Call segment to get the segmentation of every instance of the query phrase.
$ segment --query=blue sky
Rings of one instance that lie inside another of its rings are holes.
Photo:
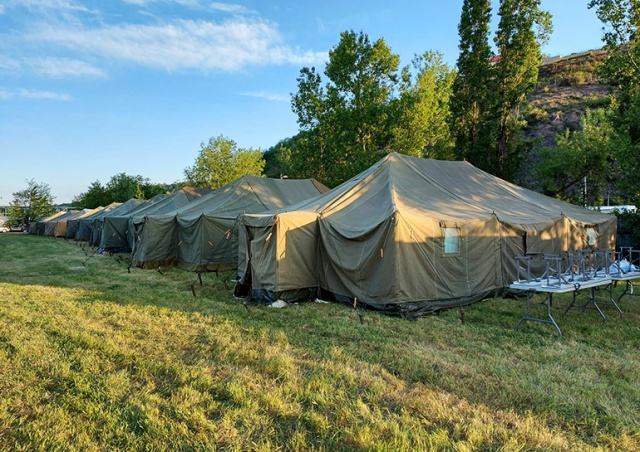
[[[302,67],[315,66],[322,70],[330,48],[338,44],[340,32],[351,29],[365,32],[373,40],[381,38],[401,57],[401,65],[409,65],[413,56],[429,50],[438,50],[453,67],[458,56],[458,23],[463,0],[321,1],[292,0],[219,2],[204,0],[0,0],[0,206],[13,199],[12,193],[26,188],[26,178],[49,184],[56,203],[69,202],[97,180],[104,184],[115,174],[141,175],[156,183],[182,180],[184,168],[194,163],[201,143],[221,134],[237,142],[240,148],[268,149],[282,139],[297,134],[296,118],[290,107],[290,93],[297,91],[296,80]],[[553,14],[554,32],[543,52],[550,55],[563,55],[601,47],[601,24],[587,6],[588,0],[542,0],[542,7]]]

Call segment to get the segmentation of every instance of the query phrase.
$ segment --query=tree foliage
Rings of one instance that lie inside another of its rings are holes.
[[[557,135],[557,148],[545,148],[538,152],[539,161],[534,167],[532,172],[544,194],[551,196],[558,197],[577,204],[590,205],[598,205],[601,201],[601,194],[606,191],[614,176],[613,158],[619,143],[610,121],[610,112],[602,109],[592,111],[588,109],[581,119],[581,130],[572,132],[567,129],[564,134]],[[585,194],[584,185],[588,188]]]
[[[464,0],[459,28],[460,42],[460,55],[458,59],[458,76],[454,83],[452,105],[452,126],[456,139],[456,158],[464,158],[480,168],[505,179],[512,180],[517,173],[521,160],[517,152],[520,148],[520,131],[524,123],[518,119],[520,105],[534,88],[537,81],[538,67],[541,61],[540,47],[546,42],[551,31],[551,15],[540,9],[540,0],[501,0],[498,13],[500,18],[494,39],[498,54],[492,64],[491,51],[488,43],[491,17],[490,0]]]
[[[533,91],[537,83],[538,71],[541,61],[540,47],[547,42],[552,30],[551,16],[548,12],[540,10],[540,0],[501,0],[499,11],[500,20],[494,41],[500,57],[493,70],[495,92],[493,96],[496,125],[495,169],[494,174],[506,179],[513,179],[520,165],[520,157],[517,153],[520,131],[524,124],[518,120],[520,104],[526,99],[527,94]]]
[[[54,198],[51,194],[49,185],[45,183],[38,183],[34,179],[26,180],[27,186],[24,190],[12,193],[14,198],[10,203],[8,211],[8,223],[12,225],[29,225],[31,222],[40,220],[55,213]]]
[[[201,149],[193,165],[185,168],[184,172],[188,185],[200,188],[218,188],[247,174],[250,175],[261,176],[265,163],[262,152],[259,150],[238,148],[236,142],[221,135],[215,138],[211,138],[208,143],[201,143]]]
[[[82,208],[88,208],[92,209],[101,206],[106,206],[111,203],[111,196],[107,189],[97,180],[90,184],[88,190],[75,197],[72,202],[73,205]]]
[[[340,41],[330,52],[323,76],[313,68],[303,67],[298,78],[298,91],[292,95],[292,110],[297,114],[300,131],[297,136],[281,144],[279,151],[280,166],[291,177],[315,177],[330,186],[334,186],[366,169],[388,152],[394,151],[423,156],[449,156],[452,145],[447,123],[449,113],[448,103],[453,75],[451,69],[443,62],[440,54],[430,51],[414,59],[413,66],[399,70],[400,59],[381,38],[373,42],[362,32],[346,31],[341,34]]]
[[[598,17],[603,23],[603,40],[608,54],[599,69],[599,75],[616,88],[614,105],[615,113],[612,117],[612,123],[619,141],[616,157],[619,166],[620,176],[617,186],[627,201],[636,204],[640,203],[640,181],[637,176],[640,172],[640,38],[637,31],[640,24],[640,3],[636,0],[591,0],[588,8],[594,8]]]
[[[73,199],[73,205],[80,208],[95,208],[101,206],[106,206],[114,202],[125,202],[130,199],[134,198],[139,199],[149,199],[158,194],[173,192],[173,186],[165,184],[157,184],[151,183],[149,179],[139,175],[133,176],[124,173],[120,173],[111,177],[109,181],[104,186],[97,180],[91,183],[87,191],[82,193]]]
[[[400,97],[393,103],[397,106],[391,127],[393,148],[402,153],[419,157],[448,160],[453,158],[453,152],[454,144],[449,125],[450,117],[450,99],[455,73],[448,65],[443,62],[442,54],[430,50],[421,55],[415,57],[412,63],[413,67],[413,72],[406,66],[402,71],[402,82],[400,86]]]
[[[481,162],[489,162],[493,146],[491,120],[491,107],[493,92],[491,81],[491,65],[492,51],[489,44],[491,13],[491,0],[464,0],[458,30],[460,39],[459,46],[460,53],[457,60],[457,75],[454,81],[451,103],[451,126],[455,141],[456,158],[461,160],[465,159],[483,169],[491,171],[492,166]]]

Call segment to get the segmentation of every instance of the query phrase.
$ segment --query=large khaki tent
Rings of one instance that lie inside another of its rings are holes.
[[[290,300],[320,295],[332,296],[337,300],[374,308],[409,318],[472,302],[501,293],[517,276],[514,256],[523,255],[533,256],[534,271],[541,271],[544,265],[542,254],[589,248],[611,249],[615,246],[616,218],[556,200],[501,180],[465,162],[427,160],[392,153],[364,172],[315,200],[270,214],[240,216],[240,272],[242,279],[237,289],[238,295],[249,290],[252,297],[273,300],[280,298]]]
[[[325,186],[314,180],[269,179],[247,175],[169,214],[161,215],[150,215],[144,218],[144,223],[137,233],[138,237],[132,257],[133,264],[141,267],[154,268],[159,266],[178,265],[185,269],[198,272],[207,271],[235,269],[237,265],[237,250],[236,221],[239,214],[271,211],[318,195],[328,190]]]
[[[128,212],[115,215],[107,215],[103,217],[102,224],[99,248],[109,251],[127,251],[129,240],[128,241],[129,216],[140,210],[144,209],[168,197],[166,194],[158,194],[145,202],[138,205]]]

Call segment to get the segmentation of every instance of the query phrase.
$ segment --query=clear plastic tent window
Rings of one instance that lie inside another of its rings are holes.
[[[444,254],[455,254],[459,252],[459,232],[458,228],[444,228]]]

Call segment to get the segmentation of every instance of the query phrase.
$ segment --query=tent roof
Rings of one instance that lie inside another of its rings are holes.
[[[257,212],[272,211],[308,198],[315,197],[329,189],[313,179],[296,180],[292,179],[272,179],[246,175],[170,213],[184,219],[196,218],[204,214],[224,218],[234,219],[240,214],[246,212]]]
[[[169,195],[164,195],[164,198],[153,203],[145,206],[126,216],[133,216],[135,221],[142,220],[143,217],[149,215],[160,215],[165,213],[172,212],[196,200],[200,199],[213,191],[214,190],[189,187],[185,187]]]
[[[103,207],[99,207],[95,209],[94,208],[95,212],[81,218],[83,220],[90,220],[99,219],[105,216],[109,212],[119,207],[123,203],[115,202]]]
[[[513,224],[537,224],[546,223],[563,215],[584,222],[599,223],[611,220],[609,216],[567,203],[535,192],[505,181],[481,170],[466,162],[423,159],[395,153],[390,153],[368,169],[321,196],[278,210],[278,214],[291,213],[301,214],[305,212],[327,218],[353,229],[369,228],[395,212],[428,216],[445,221],[463,220],[494,215],[503,221]],[[250,222],[260,221],[260,214],[247,216]]]
[[[134,199],[132,198],[123,203],[113,203],[108,206],[103,210],[96,215],[91,217],[93,219],[99,219],[103,218],[107,216],[116,216],[123,215],[141,205],[147,202],[146,200]],[[111,207],[115,204],[119,204],[117,206]]]
[[[39,221],[44,222],[48,222],[54,220],[55,220],[65,214],[67,212],[61,211],[60,211],[48,217],[41,220]]]
[[[62,212],[62,215],[60,215],[49,221],[53,221],[55,222],[63,220],[67,220],[75,215],[80,211],[74,210],[70,210],[72,211],[68,211]]]

